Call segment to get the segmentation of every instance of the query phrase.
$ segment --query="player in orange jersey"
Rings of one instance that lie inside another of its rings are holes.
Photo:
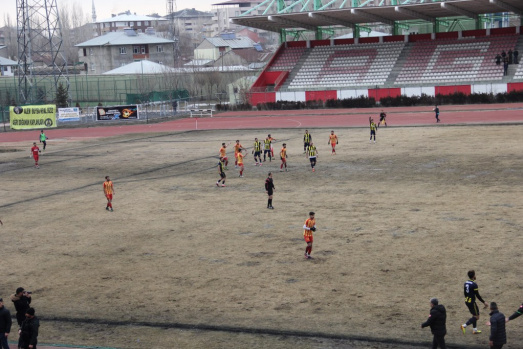
[[[246,152],[245,156],[242,151],[243,149],[244,148],[240,148],[237,154],[237,168],[238,166],[240,170],[239,177],[241,178],[243,177],[244,165],[243,159],[247,154]]]
[[[274,152],[273,145],[272,143],[277,140],[273,138],[272,139],[271,134],[268,134],[268,135],[267,139],[270,140],[271,143],[270,148],[271,153],[271,157],[274,158]]]
[[[105,176],[106,181],[103,184],[103,188],[105,196],[106,196],[107,200],[106,210],[113,212],[112,202],[113,196],[115,193],[113,182],[110,180],[109,176]]]
[[[307,245],[305,252],[305,259],[313,259],[310,255],[312,250],[313,238],[313,232],[316,231],[315,220],[315,213],[311,211],[310,213],[309,211],[309,217],[305,222],[304,227],[303,225],[304,231],[304,238]]]
[[[224,166],[224,169],[227,170],[228,161],[228,157],[226,155],[226,151],[227,145],[224,143],[222,143],[222,147],[220,148],[219,153],[220,161],[223,162]]]
[[[243,146],[241,145],[239,140],[236,140],[236,144],[234,145],[235,155],[235,168],[237,168],[239,167],[238,160],[238,153],[240,153],[243,148]]]
[[[282,143],[282,148],[280,152],[281,163],[280,168],[280,172],[283,172],[283,168],[285,165],[285,171],[287,171],[287,162],[286,143]]]
[[[336,154],[335,147],[338,143],[338,137],[335,135],[333,130],[332,129],[330,136],[329,134],[329,139],[328,144],[330,144],[332,148],[331,154]]]
[[[35,162],[35,168],[39,168],[38,162],[39,160],[39,153],[41,153],[41,151],[37,145],[36,146],[36,142],[34,142],[32,147],[31,150],[32,157],[34,158]]]

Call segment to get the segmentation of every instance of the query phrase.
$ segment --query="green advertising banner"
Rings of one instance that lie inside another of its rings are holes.
[[[14,107],[9,107],[10,115],[10,125],[11,129],[35,129],[52,128],[57,127],[56,120],[56,105],[26,105],[28,106]]]

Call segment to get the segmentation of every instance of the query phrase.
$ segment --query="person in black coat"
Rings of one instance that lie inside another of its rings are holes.
[[[23,287],[17,287],[15,294],[11,295],[11,300],[14,304],[16,311],[16,316],[19,327],[25,319],[26,311],[30,308],[31,298],[31,292],[25,291]]]
[[[9,349],[8,338],[11,328],[12,323],[10,311],[4,306],[2,297],[0,300],[0,349]]]
[[[25,314],[26,318],[23,322],[21,327],[19,331],[20,336],[19,339],[18,348],[23,349],[37,349],[37,340],[39,329],[39,319],[35,316],[35,312],[34,308],[29,308]]]
[[[499,312],[497,304],[491,301],[490,306],[491,313],[490,314],[491,333],[489,339],[489,344],[492,349],[502,349],[503,345],[507,343],[506,331],[505,326],[505,315]]]
[[[514,64],[518,64],[519,62],[518,58],[519,54],[518,50],[516,48],[513,53],[514,59]]]
[[[442,349],[446,349],[445,339],[444,338],[446,334],[446,310],[444,306],[439,304],[438,298],[432,298],[430,301],[430,308],[431,306],[430,314],[426,322],[421,324],[421,328],[424,328],[430,326],[433,337],[433,344],[432,348],[434,349],[438,348],[438,346]]]

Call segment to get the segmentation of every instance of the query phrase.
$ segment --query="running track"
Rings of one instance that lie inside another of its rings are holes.
[[[212,118],[186,118],[151,124],[113,125],[99,126],[82,128],[66,128],[46,129],[46,135],[51,139],[100,138],[127,134],[157,132],[170,132],[194,130],[242,129],[299,128],[311,128],[368,127],[368,119],[370,115],[378,122],[381,108],[367,108],[363,109],[332,109],[310,110],[270,111],[246,112],[232,112],[222,113]],[[472,105],[445,106],[440,107],[440,116],[441,122],[436,126],[468,124],[508,124],[523,123],[523,103],[516,104]],[[389,126],[417,126],[436,125],[433,111],[431,107],[399,107],[397,108],[383,108],[387,114],[387,122]],[[0,142],[37,141],[36,129],[29,131],[18,131],[0,132]]]

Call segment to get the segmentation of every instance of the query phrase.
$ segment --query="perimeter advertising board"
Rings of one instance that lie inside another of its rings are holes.
[[[75,107],[71,108],[58,108],[58,121],[60,122],[64,122],[79,121],[80,119],[80,112],[79,108]]]
[[[13,129],[40,129],[57,127],[56,122],[56,105],[28,105],[26,106],[22,106],[10,107],[10,127]]]
[[[98,107],[97,108],[97,121],[118,120],[134,120],[138,119],[138,109],[137,105],[127,105],[125,106]]]

